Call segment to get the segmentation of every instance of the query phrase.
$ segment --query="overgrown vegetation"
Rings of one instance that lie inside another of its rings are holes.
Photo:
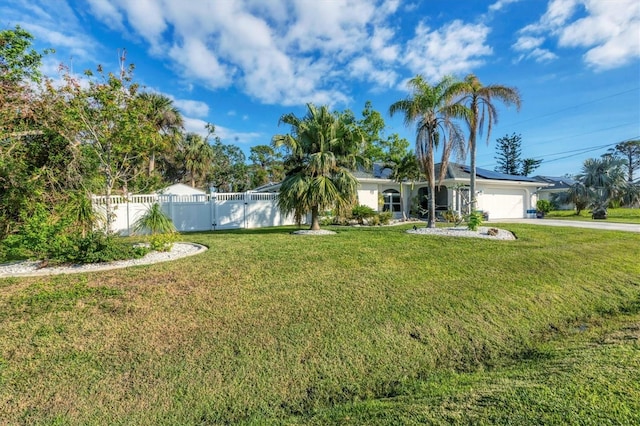
[[[198,256],[169,263],[80,275],[0,280],[0,397],[3,421],[10,423],[115,424],[320,424],[350,422],[358,424],[437,423],[501,423],[512,417],[521,424],[562,423],[567,419],[582,424],[635,424],[638,419],[638,345],[632,329],[640,300],[640,267],[637,262],[639,234],[511,224],[506,227],[518,236],[516,242],[406,235],[407,226],[366,228],[338,227],[331,238],[290,236],[295,227],[191,234],[188,239],[216,248]],[[469,274],[469,256],[474,258],[473,274]]]

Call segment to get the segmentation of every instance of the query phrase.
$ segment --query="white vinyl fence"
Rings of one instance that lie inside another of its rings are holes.
[[[111,196],[111,201],[113,214],[111,226],[111,231],[124,235],[130,235],[137,219],[141,217],[154,203],[158,202],[166,215],[172,220],[178,231],[197,231],[263,227],[287,225],[296,223],[291,215],[282,215],[277,207],[277,193],[264,193],[246,192],[244,193],[218,193],[198,195],[163,195],[157,194],[121,196]],[[106,196],[93,196],[93,207],[104,214],[106,210]]]

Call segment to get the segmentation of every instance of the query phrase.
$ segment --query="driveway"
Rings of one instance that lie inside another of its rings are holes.
[[[573,227],[595,229],[623,231],[640,233],[640,224],[618,223],[604,221],[578,221],[564,220],[542,219],[497,219],[489,222],[502,223],[521,223],[537,225]]]

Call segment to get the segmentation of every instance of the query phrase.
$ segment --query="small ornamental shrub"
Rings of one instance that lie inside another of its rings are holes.
[[[96,263],[130,259],[140,258],[149,252],[148,248],[141,246],[134,246],[113,235],[108,235],[101,231],[94,231],[89,233],[84,237],[78,237],[77,242],[76,251],[66,257],[65,261],[75,263]]]
[[[442,214],[445,220],[449,223],[454,223],[458,226],[462,221],[463,220],[461,216],[456,212],[452,210],[448,210]]]
[[[468,229],[473,231],[477,231],[478,227],[482,224],[483,216],[482,212],[477,211],[472,213],[467,216],[467,227]]]
[[[171,250],[173,246],[177,239],[177,233],[168,233],[166,234],[155,234],[151,235],[149,239],[150,249],[154,251],[166,252]]]
[[[549,213],[552,209],[553,207],[550,201],[541,199],[542,200],[538,200],[536,205],[537,211],[542,213],[545,214]]]
[[[382,212],[378,215],[380,222],[381,225],[386,225],[390,224],[393,217],[393,213],[389,211],[385,211],[387,212]]]
[[[160,204],[156,202],[147,211],[147,212],[136,221],[133,228],[134,233],[139,234],[145,233],[156,234],[175,233],[176,229],[172,221],[162,210]]]
[[[380,220],[380,216],[376,214],[369,219],[369,225],[372,226],[377,226],[381,224]]]
[[[363,221],[372,217],[376,215],[375,210],[370,207],[363,205],[357,205],[352,210],[352,218],[356,219],[359,224],[363,224]]]

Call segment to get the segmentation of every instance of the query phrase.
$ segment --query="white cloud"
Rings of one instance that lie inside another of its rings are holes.
[[[180,99],[174,99],[173,102],[176,107],[180,110],[183,115],[188,115],[198,117],[207,117],[209,113],[209,106],[205,103],[200,101]]]
[[[360,57],[353,60],[348,66],[351,76],[357,79],[372,82],[378,87],[383,87],[388,88],[393,87],[399,77],[396,72],[389,70],[378,70],[375,66],[367,57]]]
[[[142,0],[133,2],[128,0],[90,0],[90,13],[112,27],[125,24],[139,37],[148,43],[150,53],[161,59],[170,59],[170,65],[186,80],[185,84],[196,83],[212,89],[226,88],[233,85],[259,101],[269,104],[294,105],[310,102],[334,105],[349,101],[349,88],[343,83],[349,72],[348,65],[357,57],[367,57],[375,66],[368,68],[364,80],[388,87],[396,74],[393,70],[401,49],[394,41],[395,34],[393,29],[386,27],[387,18],[398,10],[400,0],[343,0],[310,2],[306,0],[273,0],[266,2],[255,0],[232,1],[202,0],[197,2],[174,0]]]
[[[206,126],[208,122],[198,118],[187,117],[183,117],[185,131],[189,133],[195,133],[205,137],[208,135],[208,130],[207,132]]]
[[[250,145],[259,140],[264,139],[264,135],[258,132],[245,132],[239,131],[215,124],[215,136],[219,137],[222,143],[229,144],[245,144]],[[189,117],[184,117],[185,129],[187,132],[196,133],[204,137],[208,136],[208,131],[205,126],[209,123],[205,121],[197,118]]]
[[[96,18],[104,23],[109,27],[120,32],[124,29],[122,14],[118,11],[117,7],[108,0],[87,0],[91,12]]]
[[[406,63],[414,74],[421,73],[429,79],[437,79],[447,74],[466,72],[484,63],[484,57],[492,54],[492,48],[485,43],[490,30],[485,24],[467,24],[455,19],[452,23],[433,31],[422,23],[416,28],[415,36],[408,44],[404,55]]]
[[[521,36],[513,46],[514,49],[518,51],[526,51],[538,48],[544,41],[543,37]]]
[[[516,3],[522,0],[499,0],[489,6],[489,11],[498,11],[502,9],[506,6],[512,3]]]
[[[640,4],[635,0],[602,1],[598,0],[551,0],[545,13],[538,21],[523,28],[520,32],[521,36],[512,48],[523,53],[530,49],[530,53],[521,54],[521,58],[532,58],[538,61],[558,58],[556,54],[540,46],[549,39],[556,39],[560,48],[585,48],[583,59],[587,65],[597,70],[609,69],[622,66],[640,57]],[[538,40],[537,44],[527,44],[525,40]]]

